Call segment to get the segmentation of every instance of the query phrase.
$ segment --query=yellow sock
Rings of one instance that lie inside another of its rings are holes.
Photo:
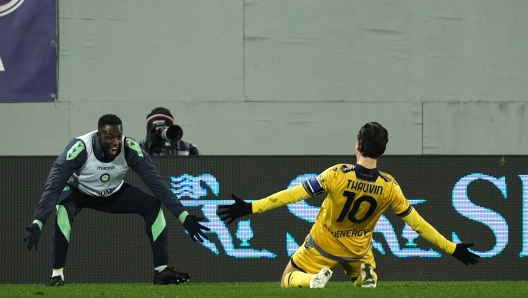
[[[286,274],[284,280],[284,287],[287,288],[298,288],[305,287],[309,289],[312,276],[312,274],[305,273],[300,271],[293,271],[291,272]]]

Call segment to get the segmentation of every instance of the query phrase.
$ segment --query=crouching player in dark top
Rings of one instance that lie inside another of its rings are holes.
[[[198,222],[204,219],[188,213],[158,172],[151,160],[140,148],[137,142],[123,135],[122,121],[115,115],[109,114],[100,117],[97,130],[78,137],[70,141],[63,153],[56,159],[47,179],[44,191],[36,209],[33,222],[27,227],[24,241],[28,241],[28,251],[34,246],[37,251],[42,228],[52,211],[56,208],[57,214],[52,234],[53,247],[52,252],[52,275],[46,286],[64,286],[64,270],[70,239],[70,229],[74,218],[84,207],[115,214],[140,214],[146,223],[146,232],[151,244],[154,267],[154,284],[176,284],[187,281],[191,276],[187,273],[179,272],[168,266],[168,237],[165,220],[161,207],[161,202],[178,218],[193,240],[203,242],[203,238],[208,239],[204,232],[211,230]],[[150,189],[155,196],[149,195],[136,187],[124,182],[125,176],[129,168],[135,171]]]

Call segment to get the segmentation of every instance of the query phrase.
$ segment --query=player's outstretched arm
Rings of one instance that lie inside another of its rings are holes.
[[[455,250],[452,255],[467,266],[470,264],[474,265],[479,262],[479,260],[480,256],[469,251],[468,248],[474,246],[473,242],[468,244],[464,243],[459,243],[461,244],[457,244]]]
[[[250,203],[244,201],[232,193],[232,197],[236,203],[229,205],[219,205],[219,212],[216,213],[225,221],[229,220],[228,224],[231,224],[234,220],[252,213],[261,213],[284,206],[288,204],[293,203],[313,197],[316,194],[309,193],[303,185],[302,183],[298,185],[288,189],[280,191],[269,196]]]
[[[480,256],[469,251],[468,248],[473,246],[473,244],[468,244],[464,243],[456,244],[448,240],[442,235],[424,219],[421,217],[415,209],[411,207],[409,213],[402,218],[410,227],[429,242],[435,245],[453,256],[466,265],[478,263]]]
[[[252,204],[248,203],[243,200],[239,198],[234,194],[231,195],[235,202],[230,205],[219,205],[218,207],[219,211],[217,213],[223,221],[229,220],[226,224],[231,224],[235,220],[242,217],[252,213]]]

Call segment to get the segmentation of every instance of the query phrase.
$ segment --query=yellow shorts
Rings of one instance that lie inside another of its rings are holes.
[[[367,262],[371,264],[374,270],[376,269],[376,265],[373,254],[371,249],[359,260],[348,262],[338,262],[327,258],[323,256],[313,247],[308,249],[306,247],[306,240],[297,251],[291,256],[292,265],[298,269],[306,272],[307,273],[316,274],[324,267],[328,267],[332,269],[339,265],[344,269],[345,274],[353,280],[354,280],[360,275],[360,267],[362,263]]]

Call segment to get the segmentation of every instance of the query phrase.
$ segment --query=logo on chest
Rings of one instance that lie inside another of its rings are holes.
[[[104,174],[100,176],[100,181],[105,183],[109,181],[110,179],[110,175],[107,173]]]
[[[115,168],[115,166],[97,166],[97,170],[114,170]]]

